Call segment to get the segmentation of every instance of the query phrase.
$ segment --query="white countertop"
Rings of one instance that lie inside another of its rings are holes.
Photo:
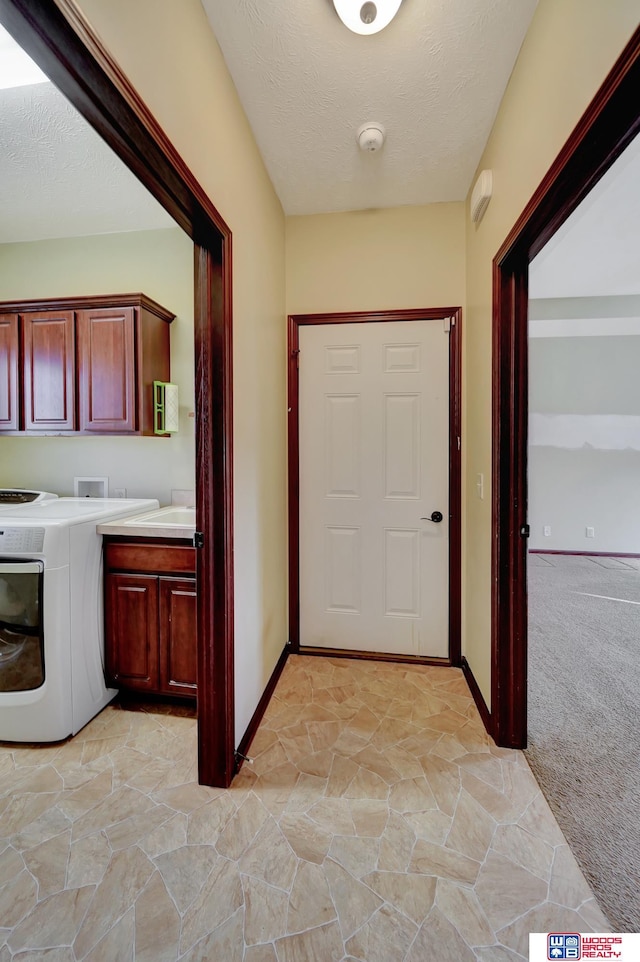
[[[97,533],[105,535],[124,537],[134,537],[192,539],[195,531],[195,509],[181,506],[171,505],[157,510],[123,518],[97,525]]]

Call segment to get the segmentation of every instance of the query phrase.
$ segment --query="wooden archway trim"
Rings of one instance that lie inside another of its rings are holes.
[[[289,646],[292,653],[348,655],[354,657],[354,652],[346,653],[300,647],[300,530],[299,507],[300,494],[299,481],[299,374],[298,363],[300,327],[306,325],[412,321],[451,318],[453,322],[450,337],[449,383],[450,396],[449,409],[449,659],[419,659],[423,662],[461,666],[461,402],[462,380],[461,376],[462,312],[460,307],[437,308],[360,312],[322,313],[290,315],[288,319],[288,469],[289,513]],[[415,657],[361,653],[357,657],[415,663]]]
[[[231,231],[136,91],[71,0],[0,0],[0,20],[67,98],[191,238],[195,244],[196,468],[197,519],[204,536],[204,546],[197,553],[199,655],[198,660],[198,710],[199,780],[204,785],[228,787],[234,773],[233,496],[232,409],[232,262]]]
[[[527,541],[520,531],[527,522],[527,476],[528,268],[531,261],[640,131],[640,28],[637,29],[503,244],[493,261],[493,412],[492,669],[491,729],[497,744],[518,749],[527,746],[527,599],[526,576]]]

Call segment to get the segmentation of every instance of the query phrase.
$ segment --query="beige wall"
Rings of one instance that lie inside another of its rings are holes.
[[[497,116],[494,127],[478,169],[493,169],[494,195],[481,225],[467,228],[467,303],[465,353],[465,469],[466,477],[465,550],[464,651],[485,698],[490,701],[490,625],[491,498],[489,480],[491,473],[491,321],[492,259],[636,27],[638,20],[638,0],[540,0]],[[485,473],[485,500],[475,498],[476,474]]]
[[[79,0],[81,8],[233,231],[235,548],[236,742],[241,738],[287,639],[286,615],[285,418],[284,218],[221,54],[199,0]]]
[[[234,231],[234,357],[235,417],[237,738],[242,733],[285,639],[285,394],[283,217],[221,56],[198,0],[80,0],[80,5]],[[494,198],[480,227],[466,232],[465,473],[469,492],[474,492],[477,472],[490,476],[491,428],[491,259],[637,23],[637,0],[541,0],[480,166],[494,169]],[[287,224],[287,311],[300,312],[465,304],[464,220],[460,204],[290,218]],[[488,493],[483,501],[465,499],[465,651],[487,700],[490,687],[490,565],[491,505]]]
[[[461,306],[464,298],[464,205],[455,203],[318,215],[288,217],[286,226],[287,313],[303,313]]]
[[[286,227],[287,313],[307,313],[449,307],[464,307],[465,289],[465,211],[462,202],[318,215],[288,217]]]
[[[193,245],[187,235],[177,228],[172,229],[0,245],[0,300],[61,296],[74,296],[142,291],[177,315],[171,326],[171,377],[180,387],[180,432],[170,438],[0,437],[0,485],[52,490],[61,495],[74,495],[74,476],[107,476],[111,495],[116,488],[126,487],[128,497],[157,497],[163,505],[171,502],[171,489],[194,489],[195,480],[194,420],[188,416],[194,406],[193,283]]]

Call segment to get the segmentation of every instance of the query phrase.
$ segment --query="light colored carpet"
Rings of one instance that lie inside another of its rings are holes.
[[[529,555],[529,747],[526,754],[535,775],[583,871],[615,931],[640,931],[640,560],[630,559],[596,558],[550,555]],[[607,598],[639,602],[631,604]]]

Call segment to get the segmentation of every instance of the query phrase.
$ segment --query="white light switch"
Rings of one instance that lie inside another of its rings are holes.
[[[478,473],[476,483],[477,495],[480,500],[484,500],[484,476],[482,473]]]

